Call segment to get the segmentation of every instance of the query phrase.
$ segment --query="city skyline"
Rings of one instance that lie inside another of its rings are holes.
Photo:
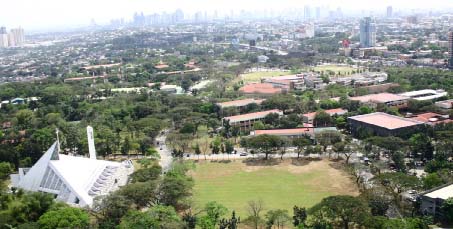
[[[253,11],[268,10],[281,11],[291,9],[300,9],[303,13],[305,5],[311,6],[311,15],[315,16],[315,7],[322,7],[325,9],[335,10],[339,7],[346,13],[354,12],[368,14],[385,15],[388,6],[392,6],[395,13],[401,10],[410,11],[412,9],[422,9],[445,10],[449,8],[453,8],[453,2],[447,2],[440,0],[434,0],[429,2],[429,8],[426,7],[426,2],[418,0],[410,2],[410,9],[408,8],[407,1],[403,0],[395,1],[368,1],[365,5],[363,1],[353,0],[347,0],[340,3],[332,0],[325,0],[315,1],[311,0],[299,1],[294,0],[270,1],[265,1],[251,0],[246,2],[233,0],[232,1],[220,0],[214,2],[205,0],[188,1],[174,0],[165,1],[159,0],[136,0],[132,1],[118,0],[111,1],[103,0],[91,1],[85,0],[64,2],[52,0],[44,0],[39,2],[28,0],[18,0],[20,1],[9,2],[6,7],[7,8],[0,16],[1,26],[12,27],[17,27],[21,26],[29,30],[38,30],[61,29],[88,25],[93,19],[96,23],[105,24],[113,19],[122,18],[126,20],[130,20],[135,12],[142,12],[149,14],[163,12],[172,12],[178,9],[182,9],[186,14],[193,14],[198,11],[206,11],[211,12],[218,11],[220,15],[228,14],[233,10],[237,12],[241,10],[248,10]]]

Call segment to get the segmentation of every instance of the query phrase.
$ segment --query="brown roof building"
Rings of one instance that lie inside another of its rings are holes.
[[[409,99],[409,97],[394,94],[390,93],[380,93],[376,94],[373,94],[361,96],[353,97],[348,98],[353,101],[358,101],[362,104],[372,106],[370,107],[376,108],[378,103],[379,104],[383,104],[390,107],[403,108],[407,107],[407,102]]]

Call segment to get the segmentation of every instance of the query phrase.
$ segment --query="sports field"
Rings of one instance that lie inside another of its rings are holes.
[[[247,202],[253,200],[257,200],[261,199],[265,205],[265,211],[272,209],[286,209],[291,212],[294,205],[310,207],[322,200],[324,197],[343,194],[348,195],[358,195],[358,191],[355,184],[343,171],[333,168],[329,165],[330,161],[315,161],[308,164],[299,166],[293,165],[290,161],[286,161],[278,165],[270,166],[249,166],[241,161],[236,161],[229,163],[203,162],[198,163],[195,170],[191,173],[195,180],[194,195],[194,203],[196,208],[201,209],[208,201],[216,201],[226,206],[230,211],[235,210],[242,217],[247,217]]]
[[[290,72],[280,71],[264,71],[262,72],[256,72],[243,74],[240,76],[244,83],[255,82],[259,82],[261,78],[265,78],[279,76],[287,75],[291,75],[291,73]]]
[[[342,75],[351,74],[353,70],[354,71],[358,70],[357,69],[349,66],[337,65],[319,65],[321,66],[314,67],[314,71],[322,72],[323,71],[332,71],[336,74],[340,73]]]

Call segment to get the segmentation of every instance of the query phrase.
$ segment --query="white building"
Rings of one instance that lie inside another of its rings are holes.
[[[131,161],[123,161],[122,163],[103,160],[97,160],[94,145],[93,132],[91,127],[87,128],[90,157],[73,156],[61,154],[58,139],[31,168],[19,168],[19,173],[11,175],[12,187],[21,188],[25,190],[37,192],[46,192],[54,195],[56,199],[79,207],[92,206],[95,197],[106,195],[122,186],[126,185],[128,180],[128,176],[133,173],[134,169]]]
[[[412,99],[420,101],[431,100],[432,100],[444,97],[448,95],[449,94],[445,91],[443,90],[435,90],[430,89],[426,89],[422,90],[414,91],[402,93],[399,95],[409,97]]]

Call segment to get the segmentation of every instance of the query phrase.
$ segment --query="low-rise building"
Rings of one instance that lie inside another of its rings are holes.
[[[451,184],[447,185],[441,186],[423,193],[420,196],[421,200],[420,211],[424,214],[431,215],[435,217],[436,218],[442,218],[444,214],[443,213],[441,207],[445,200],[449,198],[453,198],[453,184]]]
[[[403,108],[407,107],[407,103],[409,99],[409,97],[394,94],[390,93],[380,93],[376,94],[371,94],[362,96],[352,97],[348,98],[353,101],[359,101],[361,104],[370,106],[371,107],[376,108],[378,104],[383,104],[389,107]]]
[[[449,100],[439,101],[435,103],[435,107],[436,106],[443,109],[452,109],[453,107],[453,99],[451,99]]]
[[[293,138],[305,136],[312,136],[314,131],[313,127],[303,127],[305,128],[285,129],[279,129],[263,130],[259,130],[251,131],[250,135],[253,136],[262,135],[266,134],[267,135],[275,135],[285,137]]]
[[[257,99],[252,98],[248,99],[236,100],[232,101],[216,103],[217,106],[221,109],[229,108],[230,107],[243,108],[251,104],[255,104],[260,105],[266,99]]]
[[[414,120],[419,121],[432,126],[443,123],[449,123],[453,122],[449,117],[449,115],[443,115],[431,112],[426,112],[428,113],[424,113],[415,115],[410,114],[406,115],[406,117]]]
[[[442,90],[435,90],[429,89],[426,89],[422,90],[414,91],[402,93],[399,95],[403,96],[408,97],[415,100],[421,101],[432,100],[444,97],[448,95],[448,94],[446,91]]]
[[[338,109],[334,109],[324,110],[324,112],[325,112],[331,116],[338,115],[343,115],[347,113],[348,111],[344,109],[340,108],[336,108]],[[315,117],[318,112],[311,112],[302,115],[303,121],[306,123],[313,123],[313,121]]]
[[[271,96],[276,94],[280,94],[288,90],[279,87],[275,87],[273,84],[269,83],[251,83],[253,84],[248,84],[240,88],[238,91],[247,96],[253,96],[264,97]]]
[[[405,136],[409,134],[414,132],[424,124],[424,123],[413,119],[405,118],[384,113],[380,112],[376,112],[368,114],[349,117],[348,121],[352,134],[356,136],[360,136],[364,134],[372,136],[374,135],[383,136]]]
[[[228,121],[231,126],[235,126],[240,128],[240,130],[248,130],[252,128],[255,122],[263,120],[266,116],[273,113],[277,114],[282,117],[283,113],[283,112],[277,109],[273,109],[275,110],[270,110],[264,111],[245,114],[233,116],[226,117],[222,120],[225,121],[223,122]]]

